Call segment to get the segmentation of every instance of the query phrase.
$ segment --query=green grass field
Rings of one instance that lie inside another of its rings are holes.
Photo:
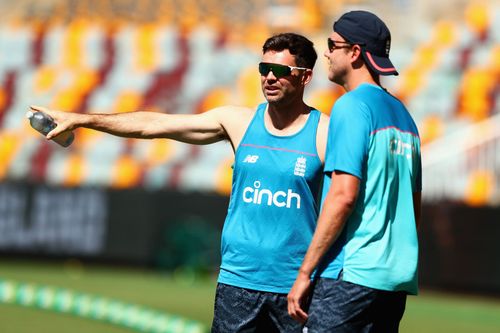
[[[213,301],[215,285],[215,279],[198,279],[186,274],[169,275],[151,271],[134,269],[85,266],[71,260],[63,264],[40,262],[18,262],[1,260],[0,265],[0,279],[66,288],[80,292],[103,296],[129,303],[133,303],[170,314],[174,314],[201,322],[209,327],[213,311]],[[418,297],[409,297],[406,311],[400,331],[404,333],[419,332],[487,333],[500,332],[500,300],[492,300],[475,297],[462,297],[455,295],[422,291]],[[77,333],[84,332],[129,333],[133,331],[122,326],[115,325],[101,321],[82,318],[76,316],[12,304],[0,304],[0,333]]]

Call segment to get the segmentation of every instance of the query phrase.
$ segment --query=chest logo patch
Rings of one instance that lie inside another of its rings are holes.
[[[243,163],[256,163],[259,157],[258,155],[247,155],[243,161]]]
[[[294,171],[294,175],[303,177],[305,176],[306,168],[306,163],[307,161],[305,157],[301,156],[299,157],[298,157],[296,162],[295,165]]]

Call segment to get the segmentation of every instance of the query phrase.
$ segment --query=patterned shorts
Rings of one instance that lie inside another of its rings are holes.
[[[217,285],[214,310],[214,317],[212,325],[212,333],[230,333],[243,332],[248,333],[252,332],[259,333],[302,333],[302,326],[287,314],[287,295],[285,294],[258,291],[240,288],[220,283]]]
[[[346,333],[398,333],[399,323],[405,310],[406,298],[406,293],[377,290],[351,283],[338,279],[321,278],[316,281],[308,313],[309,317],[304,328],[304,333],[321,333],[325,332]]]

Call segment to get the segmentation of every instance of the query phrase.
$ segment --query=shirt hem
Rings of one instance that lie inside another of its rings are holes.
[[[244,289],[248,289],[261,292],[267,292],[283,294],[288,294],[291,288],[283,288],[272,286],[266,286],[249,283],[227,280],[224,279],[219,277],[218,281],[216,282],[229,285],[235,287]]]

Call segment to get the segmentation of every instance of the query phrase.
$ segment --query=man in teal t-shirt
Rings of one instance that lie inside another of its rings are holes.
[[[418,241],[417,236],[422,186],[421,172],[420,141],[416,125],[403,104],[380,86],[379,75],[398,75],[389,58],[390,33],[385,24],[374,14],[364,11],[353,11],[345,14],[334,24],[325,55],[329,62],[329,80],[343,86],[347,92],[335,103],[330,116],[329,134],[325,159],[323,201],[316,230],[293,287],[288,296],[289,312],[295,319],[304,322],[308,332],[397,332],[405,308],[406,294],[417,294]],[[311,286],[311,276],[316,269],[319,277],[315,283],[308,314],[302,306]]]

